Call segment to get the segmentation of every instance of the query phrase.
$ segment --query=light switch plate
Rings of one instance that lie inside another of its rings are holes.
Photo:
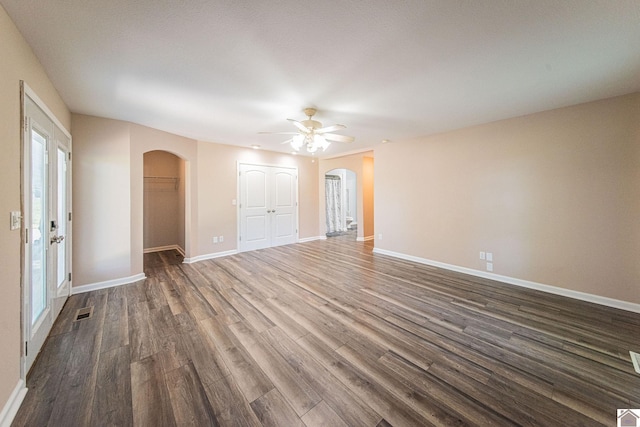
[[[493,254],[491,252],[487,252],[486,255],[486,260],[490,262],[494,261],[493,260]]]
[[[485,252],[481,251],[479,253],[479,259],[481,260],[485,260],[486,257]]]
[[[486,265],[486,270],[491,272],[492,270],[493,272],[493,263],[489,262],[487,262]]]
[[[10,230],[16,230],[20,228],[21,226],[21,212],[19,211],[11,211],[10,214]]]

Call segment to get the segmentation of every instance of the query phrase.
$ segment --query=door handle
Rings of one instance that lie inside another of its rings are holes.
[[[55,236],[50,238],[50,244],[56,243],[60,243],[64,240],[64,236]]]

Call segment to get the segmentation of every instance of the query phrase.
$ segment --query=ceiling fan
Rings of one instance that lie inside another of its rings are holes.
[[[287,119],[297,128],[298,132],[258,132],[262,134],[294,135],[289,139],[281,144],[289,143],[295,151],[299,151],[301,147],[305,146],[309,153],[313,153],[320,149],[325,151],[331,142],[339,142],[350,143],[354,141],[354,137],[335,134],[329,132],[345,129],[346,126],[339,124],[323,127],[321,122],[311,119],[318,111],[314,108],[306,108],[302,111],[308,116],[308,120],[299,121],[292,119]]]

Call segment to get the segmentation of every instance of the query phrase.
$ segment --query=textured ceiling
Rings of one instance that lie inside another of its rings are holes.
[[[324,156],[371,148],[384,139],[396,141],[603,98],[640,91],[640,1],[594,0],[478,1],[462,0],[418,1],[292,0],[256,1],[165,0],[0,0],[35,52],[67,105],[74,112],[130,121],[201,140],[243,146],[258,144],[268,150],[289,151],[279,135],[258,135],[258,131],[289,131],[294,129],[285,118],[304,119],[303,107],[318,107],[316,118],[325,125],[341,123],[348,127],[340,133],[357,137],[353,144],[333,143]]]

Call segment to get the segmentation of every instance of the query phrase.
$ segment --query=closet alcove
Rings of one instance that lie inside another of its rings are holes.
[[[162,253],[169,251],[175,251],[184,257],[185,239],[185,161],[179,157],[169,152],[157,150],[144,153],[144,199],[143,204],[144,214],[143,241],[145,254]],[[152,258],[145,255],[145,260]]]

